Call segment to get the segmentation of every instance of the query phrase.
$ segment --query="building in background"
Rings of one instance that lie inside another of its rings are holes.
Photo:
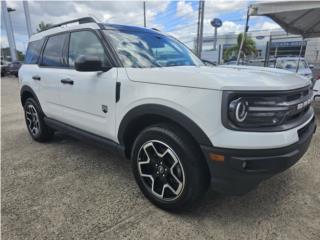
[[[248,35],[255,41],[257,50],[256,56],[249,56],[247,60],[256,61],[261,61],[262,66],[265,59],[271,59],[276,57],[291,56],[299,56],[300,49],[302,44],[302,55],[308,62],[316,65],[320,65],[320,38],[316,38],[303,40],[301,36],[288,34],[281,30],[272,32],[266,31],[248,32]],[[213,51],[214,37],[212,36],[203,36],[203,46],[201,58],[213,62],[220,63],[224,63],[226,59],[224,59],[224,52],[229,48],[237,44],[237,40],[238,34],[233,33],[218,35],[217,44],[217,50]],[[234,60],[236,57],[236,52],[234,55]]]

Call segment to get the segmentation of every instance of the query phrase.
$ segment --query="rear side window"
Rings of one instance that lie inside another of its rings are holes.
[[[68,36],[67,32],[64,34],[55,35],[50,37],[49,38],[44,49],[43,53],[41,65],[43,66],[58,67],[67,67],[66,60],[63,56],[64,56],[64,50],[65,42]]]
[[[27,64],[37,64],[40,54],[43,43],[44,42],[42,38],[41,40],[40,40],[29,42],[28,47],[26,52],[25,61],[24,63]]]
[[[80,56],[96,56],[100,58],[103,64],[103,66],[109,66],[110,64],[104,50],[104,48],[102,44],[98,38],[93,32],[89,31],[80,31],[78,32],[73,32],[71,33],[69,50],[69,63],[70,67],[74,67],[75,60]]]

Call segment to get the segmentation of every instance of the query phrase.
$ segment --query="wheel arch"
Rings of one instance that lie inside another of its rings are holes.
[[[130,156],[131,148],[134,140],[139,133],[146,127],[154,124],[161,123],[171,123],[176,125],[183,129],[197,144],[202,145],[208,146],[212,146],[212,144],[208,137],[200,127],[192,120],[188,117],[182,113],[172,108],[163,105],[155,104],[145,104],[136,107],[132,109],[124,116],[119,125],[118,132],[118,138],[120,145],[125,146],[125,153],[128,158]]]
[[[37,96],[30,86],[26,86],[26,85],[22,87],[20,91],[20,95],[21,101],[22,106],[24,106],[25,101],[30,97],[34,99],[37,103],[40,108],[41,112],[43,113],[41,106],[41,105]]]

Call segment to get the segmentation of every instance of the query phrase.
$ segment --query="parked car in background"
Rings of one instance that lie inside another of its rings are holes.
[[[1,77],[5,76],[7,72],[8,62],[3,60],[1,60]]]
[[[315,80],[315,83],[313,87],[313,100],[316,101],[320,101],[320,80],[319,78],[316,82]]]
[[[304,58],[300,58],[300,62],[299,59],[299,57],[277,57],[275,61],[275,68],[278,68],[287,70],[292,72],[296,72],[296,70],[299,63],[299,68],[297,73],[302,76],[309,78],[307,79],[312,79],[313,77],[313,75],[310,67]]]
[[[16,76],[17,78],[18,76],[18,72],[22,64],[20,61],[15,61],[11,63],[10,63],[7,68],[7,70],[6,70],[8,74],[11,74]]]

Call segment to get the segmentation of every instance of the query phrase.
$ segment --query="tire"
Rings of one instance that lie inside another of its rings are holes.
[[[160,208],[169,211],[179,211],[184,210],[192,206],[204,195],[208,188],[210,177],[207,165],[202,154],[194,141],[179,126],[168,124],[161,124],[148,127],[139,134],[134,143],[132,148],[131,157],[133,172],[136,180],[143,194],[154,204]]]
[[[41,142],[45,142],[51,139],[52,139],[53,135],[54,135],[54,131],[45,124],[44,119],[44,114],[43,114],[41,109],[37,102],[32,98],[29,98],[25,101],[24,108],[26,125],[29,132],[32,138],[36,141]]]

